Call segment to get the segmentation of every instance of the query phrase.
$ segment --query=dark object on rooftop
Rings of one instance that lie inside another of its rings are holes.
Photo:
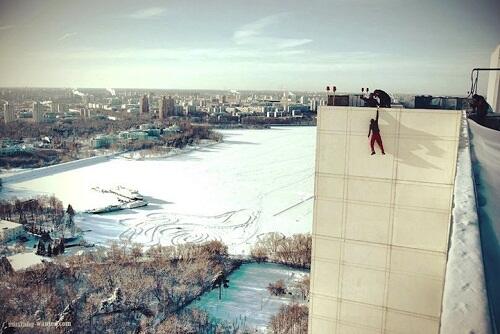
[[[369,89],[367,87],[365,96],[361,96],[361,99],[365,101],[365,106],[370,107],[377,107],[390,108],[391,106],[391,97],[384,91],[379,89],[375,89],[373,93],[368,94]]]
[[[488,103],[483,96],[475,94],[472,97],[472,102],[471,100],[470,106],[472,107],[472,111],[469,115],[469,117],[474,119],[478,124],[484,125],[485,123],[486,117],[488,113],[492,112],[491,106]]]
[[[434,97],[430,95],[421,95],[419,96],[415,96],[415,109],[430,109],[453,110],[463,110],[466,105],[466,98],[460,97]]]
[[[327,105],[330,106],[349,106],[349,95],[330,95],[328,96]]]
[[[388,93],[387,93],[384,91],[379,89],[375,89],[373,93],[374,97],[378,98],[379,100],[379,106],[385,108],[390,108],[391,106],[391,98]]]

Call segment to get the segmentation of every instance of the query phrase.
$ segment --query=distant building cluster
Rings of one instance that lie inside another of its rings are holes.
[[[104,118],[115,115],[137,115],[163,121],[173,117],[193,118],[197,121],[225,122],[229,119],[240,121],[242,117],[249,115],[268,118],[299,117],[308,113],[316,113],[318,106],[326,104],[325,96],[321,93],[304,93],[299,95],[291,92],[246,92],[242,93],[234,91],[223,93],[219,91],[202,91],[198,92],[153,90],[147,93],[134,90],[123,89],[119,90],[89,89],[84,92],[68,89],[31,89],[0,89],[0,99],[4,101],[3,106],[3,114],[4,122],[8,124],[15,121],[26,121],[36,123],[45,122],[49,123],[61,120]]]
[[[103,148],[107,148],[114,144],[119,143],[126,143],[136,141],[145,141],[149,140],[153,141],[159,138],[161,135],[166,136],[177,133],[181,130],[177,125],[173,125],[168,127],[163,127],[158,125],[152,124],[142,124],[138,129],[134,129],[125,131],[121,131],[117,134],[105,135],[100,135],[92,138],[90,143],[92,148],[97,149]]]

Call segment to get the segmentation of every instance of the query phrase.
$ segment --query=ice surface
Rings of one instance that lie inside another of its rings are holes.
[[[249,248],[262,233],[278,231],[288,235],[303,232],[310,232],[312,228],[312,202],[314,174],[315,127],[278,127],[266,130],[222,130],[225,138],[223,143],[171,157],[137,160],[116,157],[104,162],[61,172],[18,183],[7,183],[0,196],[25,196],[38,193],[54,194],[66,204],[71,204],[77,212],[116,203],[116,197],[91,190],[96,186],[105,188],[119,185],[138,190],[151,204],[147,207],[99,215],[79,213],[76,217],[77,225],[86,231],[85,238],[92,243],[103,243],[108,240],[123,239],[148,245],[159,244],[167,245],[191,241],[195,242],[219,238],[228,245],[232,254],[248,253]]]
[[[301,278],[307,272],[281,265],[266,263],[252,263],[242,265],[240,269],[236,270],[233,274],[229,276],[229,288],[223,289],[222,300],[218,301],[218,289],[213,290],[203,295],[201,299],[191,305],[206,310],[212,317],[230,322],[242,323],[262,330],[266,327],[271,317],[278,312],[280,307],[293,301],[292,296],[282,297],[271,296],[266,289],[268,285],[282,279],[287,286]],[[301,299],[296,302],[303,302]]]

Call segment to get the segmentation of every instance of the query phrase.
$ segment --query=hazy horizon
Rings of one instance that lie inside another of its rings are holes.
[[[473,3],[463,0],[409,2],[404,0],[367,1],[317,0],[306,2],[295,0],[284,2],[259,0],[252,2],[215,0],[210,2],[162,1],[153,0],[139,3],[132,1],[62,1],[0,0],[0,74],[0,87],[90,88],[101,87],[149,89],[296,91],[321,92],[325,86],[335,84],[340,91],[355,92],[362,87],[378,88],[402,94],[463,95],[468,89],[471,68],[488,66],[491,53],[500,41],[499,1],[483,0]],[[488,74],[481,73],[478,90],[483,93]]]
[[[151,92],[155,91],[178,92],[226,92],[229,94],[233,93],[229,90],[220,88],[168,88],[148,87],[150,88],[142,87],[92,87],[74,86],[75,87],[66,86],[0,86],[0,89],[58,89],[79,90],[83,91],[88,90],[103,90],[112,89],[117,90],[138,91]],[[387,91],[391,94],[402,95],[425,95],[458,97],[467,95],[466,93],[460,92],[453,94],[442,94],[438,92],[431,93],[427,91],[413,92]],[[248,93],[252,92],[259,93],[283,93],[285,89],[238,89],[237,93]],[[285,91],[298,95],[294,93],[320,94],[326,94],[326,86],[321,90],[294,90],[288,89]],[[359,89],[350,91],[343,91],[337,90],[337,94],[355,94],[360,92],[361,86]],[[380,87],[367,87],[372,91]]]

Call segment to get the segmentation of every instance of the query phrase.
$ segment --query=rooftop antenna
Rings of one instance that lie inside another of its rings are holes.
[[[334,94],[330,94],[330,86],[328,86],[326,87],[327,95],[327,105],[335,106],[334,105],[334,103],[336,91],[336,86],[332,85],[331,92]],[[330,96],[332,96],[331,104],[329,104],[330,100]]]
[[[337,90],[336,86],[333,86],[333,95],[332,106],[336,105],[335,104],[335,98],[336,90]]]

